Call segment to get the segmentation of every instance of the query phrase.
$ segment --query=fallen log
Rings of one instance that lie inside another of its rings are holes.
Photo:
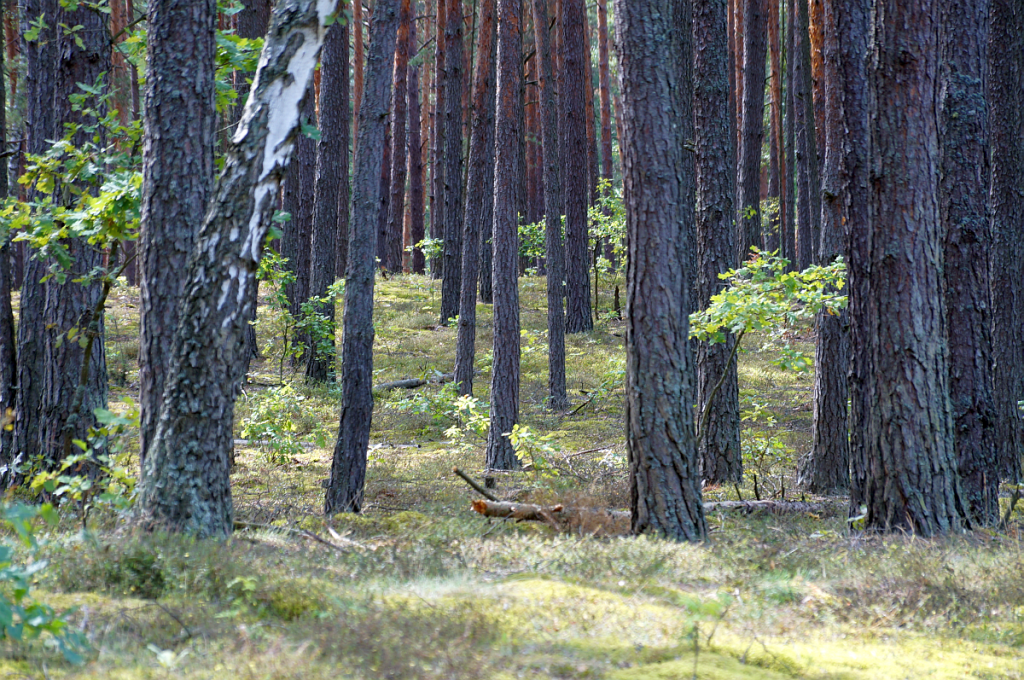
[[[436,375],[428,379],[416,378],[405,379],[382,383],[372,387],[373,392],[381,391],[387,391],[397,389],[414,389],[429,384],[443,384],[454,380],[454,373],[448,373],[446,374]]]
[[[626,511],[586,508],[559,505],[545,506],[523,503],[481,500],[473,500],[472,509],[483,516],[498,518],[509,518],[522,521],[539,521],[551,523],[561,522],[581,515],[598,516],[615,521],[630,519],[630,513]],[[721,511],[737,511],[749,514],[765,512],[774,514],[811,513],[828,511],[836,507],[835,503],[815,502],[761,500],[763,501],[726,501],[706,503],[703,507],[706,513]]]

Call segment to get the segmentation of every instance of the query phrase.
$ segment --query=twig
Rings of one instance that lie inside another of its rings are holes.
[[[457,468],[453,468],[453,472],[460,477],[476,491],[489,500],[496,502],[499,502],[498,498],[479,485],[471,478],[456,467]]]
[[[156,601],[155,600],[152,604],[158,607],[179,624],[186,634],[188,640],[194,636],[188,626],[184,624],[184,622],[170,610],[163,605]]]
[[[581,451],[565,456],[566,460],[571,459],[588,454],[602,451],[607,450],[614,447],[610,445],[602,447],[589,449]]]

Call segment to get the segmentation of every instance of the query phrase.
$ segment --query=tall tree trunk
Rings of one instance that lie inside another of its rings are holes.
[[[9,464],[12,457],[11,445],[14,437],[7,426],[13,422],[17,383],[16,339],[11,295],[13,290],[11,239],[8,234],[0,243],[0,464]],[[6,149],[7,144],[6,121],[6,104],[4,90],[0,87],[0,148]],[[0,174],[0,199],[6,199],[9,194],[8,176],[5,166]],[[0,2],[0,25],[6,25],[9,21],[9,17],[4,15],[4,3]],[[0,73],[3,72],[4,53],[0,49]],[[11,91],[16,92],[13,81]]]
[[[285,182],[285,210],[291,214],[291,219],[285,225],[282,241],[282,255],[288,259],[287,267],[296,279],[285,287],[290,312],[296,320],[300,316],[302,303],[308,300],[310,287],[310,255],[316,164],[316,144],[310,137],[301,131],[295,143],[295,157],[289,168]],[[315,125],[314,91],[311,84],[304,100],[301,111],[301,124],[306,125]]]
[[[42,425],[40,434],[43,445],[43,454],[48,466],[56,466],[62,457],[65,425],[73,414],[71,408],[83,371],[83,363],[88,362],[88,374],[79,417],[74,423],[73,439],[88,440],[88,428],[95,424],[94,409],[107,407],[107,380],[102,317],[99,322],[98,335],[88,356],[78,342],[66,342],[66,333],[73,328],[83,331],[102,294],[102,284],[97,282],[84,285],[75,280],[104,265],[104,254],[82,239],[71,239],[68,249],[73,262],[65,284],[54,281],[47,286],[44,314],[48,330],[45,348],[47,359],[43,372]],[[67,124],[81,124],[87,120],[83,112],[73,110],[70,97],[81,93],[78,83],[92,84],[110,70],[110,38],[105,15],[81,6],[74,11],[64,7],[58,8],[56,25],[83,26],[77,34],[70,35],[58,30],[54,97],[55,127],[62,133]],[[72,143],[81,144],[90,139],[103,145],[104,133],[94,139],[94,134],[80,129],[72,138]],[[100,116],[106,112],[103,102],[94,102]]]
[[[561,0],[563,16],[558,17],[562,31],[560,85],[558,89],[559,125],[559,154],[565,191],[563,196],[566,242],[566,329],[570,334],[593,330],[590,295],[588,226],[587,221],[588,181],[585,91],[585,6],[583,0]]]
[[[693,20],[695,150],[697,199],[696,224],[696,241],[698,262],[697,285],[697,309],[706,308],[712,296],[725,286],[719,276],[736,265],[733,219],[736,175],[733,170],[733,134],[729,112],[729,72],[731,68],[727,47],[727,0],[715,0],[696,4]],[[737,367],[732,358],[735,339],[730,337],[728,342],[715,344],[699,343],[697,347],[697,413],[708,412],[698,446],[701,473],[708,484],[717,484],[742,481],[742,472]],[[721,386],[712,394],[721,380]]]
[[[613,177],[612,155],[613,151],[611,125],[611,103],[609,45],[607,18],[607,0],[598,0],[597,10],[598,16],[599,68],[599,81],[601,117],[601,156],[602,166],[601,175],[603,179],[611,181]]]
[[[383,268],[387,258],[386,252],[388,236],[387,231],[390,197],[392,157],[392,152],[394,144],[394,139],[392,135],[392,123],[394,102],[393,97],[389,107],[385,127],[385,139],[379,184],[379,192],[376,251],[377,266]]]
[[[522,0],[497,0],[497,73],[493,245],[493,357],[490,400],[490,419],[485,468],[503,470],[520,468],[520,463],[507,435],[518,422],[520,379],[520,327],[517,277],[518,247],[517,191],[516,182],[519,141],[522,133],[518,111],[521,107],[523,64],[522,23]]]
[[[770,216],[768,232],[764,235],[766,251],[779,251],[781,247],[781,217],[783,212],[784,198],[783,188],[785,159],[783,149],[782,108],[782,84],[779,11],[780,0],[768,0],[768,45],[770,68],[770,82],[769,145],[770,151],[768,196],[777,199],[779,203]]]
[[[742,107],[744,86],[743,65],[745,49],[744,15],[746,4],[750,0],[732,0],[731,14],[732,18],[732,26],[730,32],[732,36],[733,76],[732,82],[734,101],[735,130],[736,138],[735,146],[738,155],[742,147]]]
[[[565,253],[562,241],[561,214],[562,203],[559,170],[558,116],[553,69],[553,59],[546,0],[533,0],[536,48],[540,64],[542,133],[543,137],[543,167],[545,210],[545,248],[547,276],[547,305],[549,377],[549,396],[551,408],[558,411],[569,406],[567,393],[565,369],[565,320],[563,308],[564,291]]]
[[[430,212],[430,234],[433,239],[445,239],[445,177],[445,138],[446,126],[443,119],[446,108],[446,48],[447,0],[436,0],[435,41],[435,70],[433,136]],[[432,278],[438,279],[443,277],[444,257],[434,257],[429,264]]]
[[[866,334],[867,342],[853,346],[868,351],[871,371],[863,375],[872,410],[855,412],[861,418],[850,427],[863,433],[862,447],[851,450],[852,467],[851,509],[871,531],[908,531],[925,536],[946,533],[965,526],[965,509],[957,473],[948,392],[947,354],[941,294],[943,256],[939,206],[938,76],[940,4],[938,0],[876,0],[873,15],[872,62],[868,68],[872,181],[868,225],[851,224],[852,230],[869,229],[864,267],[869,269],[868,298],[851,311],[851,327]],[[863,292],[858,282],[851,280],[851,295]],[[860,267],[853,266],[850,274],[861,275]]]
[[[484,214],[493,216],[494,152],[496,84],[494,70],[496,43],[495,0],[482,0],[480,8],[480,22],[473,90],[473,118],[471,136],[463,241],[461,290],[455,368],[455,379],[460,395],[472,395],[473,369],[475,353],[477,281],[479,275],[480,245],[480,224]]]
[[[463,164],[462,153],[462,99],[464,72],[463,55],[463,21],[461,0],[444,0],[448,5],[446,12],[445,40],[447,45],[445,66],[444,155],[444,254],[440,322],[446,325],[458,315],[461,285],[462,234],[464,205],[462,199]]]
[[[336,7],[334,0],[280,0],[265,42],[255,81],[188,266],[179,324],[174,336],[171,362],[157,432],[146,460],[139,491],[138,512],[151,526],[205,536],[229,535],[234,524],[229,478],[234,401],[241,374],[248,295],[256,284],[255,275],[277,198],[280,181],[289,161],[299,129],[301,104],[313,75],[324,34],[324,22]]]
[[[812,82],[812,93],[815,107],[814,112],[815,129],[819,147],[824,146],[826,120],[825,107],[826,92],[825,94],[826,81],[824,58],[824,36],[825,24],[823,0],[807,0],[808,6],[810,53],[811,57],[810,66],[810,71]]]
[[[627,280],[627,388],[626,421],[633,534],[653,533],[677,540],[702,540],[706,535],[701,495],[692,405],[694,370],[688,337],[688,266],[692,259],[692,243],[687,243],[682,208],[688,178],[678,131],[684,120],[692,119],[693,111],[685,107],[676,80],[685,45],[676,22],[675,3],[669,0],[633,0],[619,4],[615,15],[623,106],[623,140],[624,194],[629,248]]]
[[[596,203],[598,182],[600,175],[598,160],[597,134],[595,128],[595,114],[591,31],[586,6],[584,6],[584,64],[585,68],[584,81],[585,105],[585,118],[587,141],[587,157],[589,201],[590,206]]]
[[[179,0],[153,0],[149,7],[147,76],[140,245],[142,270],[139,367],[140,393],[140,458],[143,462],[156,431],[172,349],[167,339],[174,336],[178,323],[178,309],[185,285],[182,278],[213,187],[217,116],[214,108],[216,3],[212,0],[197,3]]]
[[[797,14],[794,29],[794,39],[791,57],[793,61],[793,76],[791,84],[794,90],[796,149],[799,191],[798,220],[798,266],[803,269],[815,263],[820,243],[820,191],[816,136],[814,128],[814,103],[812,92],[810,47],[807,4],[802,0],[794,0]]]
[[[364,50],[362,0],[353,0],[352,10],[353,30],[353,103],[352,140],[358,140],[359,115],[364,89],[364,69],[365,63]]]
[[[794,35],[793,6],[794,0],[782,0],[785,6],[781,13],[785,20],[785,29],[781,31],[783,56],[781,70],[785,75],[786,84],[784,94],[785,107],[783,129],[783,138],[784,176],[782,186],[783,201],[782,206],[782,234],[780,240],[782,254],[790,263],[790,268],[794,267],[798,260],[795,229],[796,197],[795,121],[794,113],[795,107],[793,80],[793,47]]]
[[[42,281],[47,272],[45,263],[26,254],[24,277],[20,300],[17,339],[17,391],[14,429],[13,460],[27,461],[39,456],[43,450],[41,434],[44,374],[48,356],[45,350],[47,334],[45,311],[46,291],[49,284]],[[45,23],[36,40],[23,42],[26,65],[25,83],[26,99],[26,151],[32,154],[44,154],[49,146],[48,140],[59,137],[55,121],[54,97],[57,55],[57,38],[56,31],[58,2],[54,0],[26,0],[21,19],[22,37],[32,28],[29,23],[42,15]]]
[[[823,263],[831,263],[845,252],[846,233],[857,209],[861,220],[867,215],[863,208],[854,208],[853,203],[863,204],[865,194],[860,191],[859,180],[864,177],[866,143],[864,109],[865,67],[871,0],[858,0],[841,4],[834,0],[827,0],[823,13],[825,94],[823,99],[825,144],[823,190],[819,260]],[[848,381],[848,316],[845,311],[838,316],[824,311],[818,316],[815,367],[814,408],[811,451],[800,467],[800,484],[815,493],[845,492],[849,487]]]
[[[349,189],[349,141],[350,124],[348,56],[349,48],[349,25],[345,22],[337,22],[327,30],[321,54],[320,69],[319,127],[320,138],[317,144],[315,195],[311,249],[310,297],[324,297],[336,276],[336,260],[340,242],[347,248],[348,236]],[[307,380],[315,382],[334,382],[335,352],[322,352],[315,341],[309,353],[305,373]],[[317,312],[327,318],[330,331],[330,343],[333,348],[335,333],[335,301],[331,298],[327,303],[317,305]]]
[[[940,185],[940,213],[945,231],[945,300],[949,371],[949,390],[954,422],[954,444],[964,496],[973,521],[990,526],[999,520],[998,493],[999,489],[998,460],[995,425],[996,411],[992,389],[992,348],[990,302],[989,258],[992,243],[987,191],[991,176],[989,167],[988,108],[985,96],[990,2],[986,0],[942,3],[940,111],[941,176]]]
[[[407,148],[408,78],[410,51],[410,33],[412,21],[411,4],[410,0],[401,0],[400,19],[395,56],[392,129],[392,147],[390,187],[390,198],[388,208],[388,216],[387,237],[385,245],[385,258],[382,263],[391,273],[402,273],[403,231],[405,207],[405,191],[407,175]]]
[[[739,148],[738,205],[739,215],[737,221],[739,225],[738,261],[746,260],[752,246],[762,248],[760,198],[760,180],[761,154],[764,129],[764,94],[767,16],[767,0],[743,0],[744,5],[743,62],[743,83],[741,144]]]
[[[1021,229],[1024,219],[1024,196],[1020,189],[1024,184],[1024,103],[1020,94],[1024,91],[1024,12],[1016,0],[991,0],[991,27],[988,52],[990,75],[987,85],[992,153],[991,160],[991,266],[993,370],[993,391],[997,410],[998,471],[1001,478],[1017,483],[1022,480],[1021,463],[1024,453],[1024,433],[1017,404],[1024,394],[1024,334],[1020,331],[1024,318],[1024,269],[1019,265],[1024,257],[1024,240]]]
[[[422,140],[422,112],[420,98],[420,67],[418,60],[409,65],[408,99],[409,123],[408,141],[410,224],[411,245],[419,244],[425,238],[424,215],[424,170]],[[423,252],[420,248],[413,248],[410,268],[413,273],[420,274],[425,273],[425,260]],[[419,4],[417,2],[413,9],[414,20],[410,24],[410,46],[417,49],[415,17],[418,13]]]
[[[353,186],[353,211],[345,292],[342,362],[342,402],[338,439],[335,447],[325,501],[325,512],[329,515],[341,512],[359,512],[362,506],[369,437],[373,408],[372,381],[374,328],[372,316],[375,267],[374,258],[379,196],[379,183],[384,143],[385,123],[391,91],[393,58],[396,46],[399,5],[398,0],[377,0],[370,29],[370,47],[367,60],[366,91],[359,113],[360,118]]]

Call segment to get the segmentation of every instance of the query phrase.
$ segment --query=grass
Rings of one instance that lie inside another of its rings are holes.
[[[275,418],[292,423],[287,439],[302,444],[281,458],[257,444],[239,446],[232,478],[236,517],[248,527],[219,542],[140,533],[124,518],[95,513],[85,534],[69,507],[60,525],[43,536],[48,568],[39,575],[40,596],[55,607],[77,607],[68,620],[85,632],[95,650],[85,666],[68,666],[40,642],[0,646],[0,677],[65,678],[609,678],[1005,678],[1024,677],[1024,571],[1018,515],[1006,533],[981,532],[932,540],[850,536],[842,513],[777,517],[713,514],[706,545],[682,545],[622,535],[621,527],[515,524],[485,520],[468,509],[474,493],[450,473],[454,465],[479,476],[484,441],[475,435],[454,439],[448,429],[457,422],[450,393],[438,386],[376,395],[364,514],[324,518],[320,509],[337,423],[337,390],[306,387],[285,361],[285,375],[300,398],[283,404]],[[523,278],[523,422],[541,434],[552,434],[551,468],[501,477],[497,493],[506,498],[624,508],[626,503],[622,373],[623,322],[604,319],[592,334],[568,337],[567,373],[575,414],[553,414],[545,410],[544,279]],[[776,438],[784,452],[746,461],[763,494],[794,492],[795,460],[809,445],[812,378],[779,370],[753,337],[740,357],[741,390],[748,403],[764,403],[760,420],[746,422],[745,439]],[[456,331],[436,326],[440,288],[423,277],[401,277],[378,283],[375,383],[451,371]],[[123,384],[113,380],[112,402],[136,395],[137,321],[136,292],[128,288],[115,299],[109,322],[108,362],[123,371]],[[273,393],[280,379],[272,316],[257,327],[264,358],[256,364],[235,416],[239,424]],[[490,308],[479,305],[477,397],[486,402],[489,382]],[[736,498],[736,489],[708,488],[707,499]],[[753,498],[752,474],[738,492]],[[805,329],[790,340],[811,348]]]

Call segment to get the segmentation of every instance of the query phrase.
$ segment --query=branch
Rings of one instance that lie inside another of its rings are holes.
[[[479,485],[471,478],[456,467],[457,468],[453,468],[453,472],[467,482],[467,484],[480,494],[489,500],[496,502],[499,500],[495,496]]]

